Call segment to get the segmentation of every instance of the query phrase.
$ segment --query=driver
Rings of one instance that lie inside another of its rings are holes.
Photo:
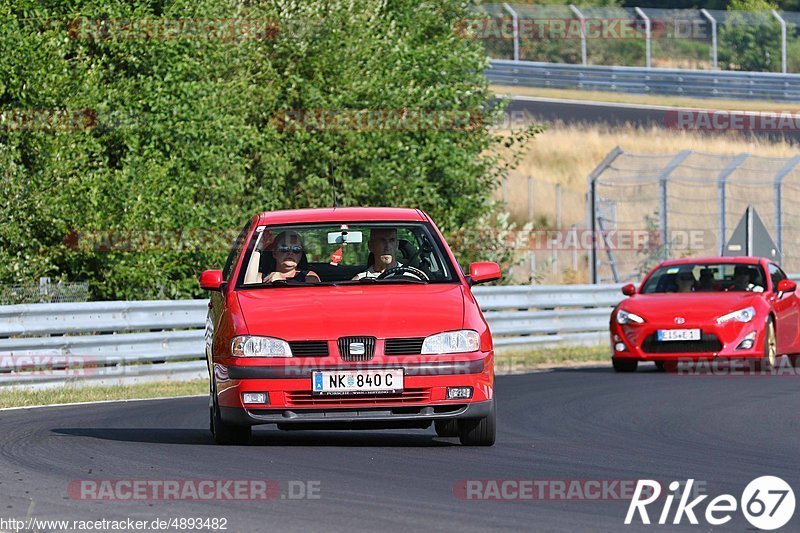
[[[738,265],[734,267],[733,285],[727,290],[740,291],[763,292],[764,288],[759,285],[752,283],[750,275],[751,269],[745,265]]]
[[[368,244],[368,248],[373,256],[373,263],[366,271],[359,273],[352,279],[357,280],[364,278],[376,278],[386,271],[399,266],[404,266],[396,258],[399,243],[398,241],[396,228],[377,228],[371,230]]]

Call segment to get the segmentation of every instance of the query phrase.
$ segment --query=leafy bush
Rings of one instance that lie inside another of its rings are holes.
[[[62,2],[46,7],[34,0],[24,0],[0,7],[0,109],[21,115],[38,111],[76,113],[87,119],[77,127],[0,126],[0,282],[26,282],[48,275],[55,280],[89,281],[94,299],[179,298],[202,296],[196,280],[203,268],[221,267],[232,235],[255,212],[272,209],[329,206],[335,186],[341,205],[392,205],[418,207],[430,212],[447,234],[476,227],[479,217],[491,209],[489,199],[503,167],[491,150],[497,141],[486,127],[496,121],[502,106],[490,107],[491,96],[482,73],[487,61],[479,43],[455,35],[453,22],[466,16],[467,3],[453,0],[442,2],[351,0],[320,2],[273,2],[245,7],[205,0],[107,2],[87,0],[74,7]],[[297,110],[365,110],[465,113],[469,127],[359,131],[285,127],[283,118]],[[173,21],[190,16],[207,22],[227,18],[276,21],[278,33],[262,39],[209,39],[200,27],[165,39],[156,34],[115,36],[127,20]],[[213,238],[193,238],[177,246],[158,246],[132,251],[104,251],[81,245],[83,235],[214,230]],[[509,141],[519,146],[535,132],[530,131]],[[110,19],[98,30],[95,19]]]

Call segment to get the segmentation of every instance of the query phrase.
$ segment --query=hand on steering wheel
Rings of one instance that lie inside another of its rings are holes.
[[[406,265],[398,266],[386,270],[379,275],[376,279],[380,280],[382,279],[407,276],[421,281],[426,281],[430,280],[429,276],[423,271],[414,267]]]

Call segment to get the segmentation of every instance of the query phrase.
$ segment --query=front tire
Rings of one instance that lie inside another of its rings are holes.
[[[492,400],[492,408],[489,415],[480,419],[463,419],[458,421],[459,440],[462,445],[471,446],[490,446],[494,445],[496,438],[496,400]]]
[[[777,345],[774,321],[770,317],[767,322],[764,344],[764,354],[758,365],[759,369],[768,370],[775,367],[777,358]]]
[[[434,421],[434,425],[437,436],[446,438],[453,437],[459,437],[459,432],[458,421],[454,419],[450,420],[438,420]]]
[[[612,358],[612,364],[615,372],[621,373],[625,373],[636,372],[638,365],[638,360],[634,359],[622,359]]]
[[[210,421],[210,430],[215,443],[219,445],[245,445],[249,444],[252,434],[252,430],[250,426],[239,426],[226,423],[222,420],[219,406],[217,400],[215,391],[212,384],[209,401]]]

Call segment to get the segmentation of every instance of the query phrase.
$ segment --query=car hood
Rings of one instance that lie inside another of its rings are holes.
[[[752,305],[758,309],[757,304],[758,300],[763,297],[763,293],[741,292],[713,292],[715,293],[663,294],[640,294],[622,301],[619,308],[634,313],[651,322],[665,320],[671,321],[677,316],[683,317],[687,322],[712,319],[729,312],[744,308]]]
[[[239,302],[250,335],[270,336],[290,340],[331,340],[343,336],[374,336],[378,338],[401,337],[420,337],[443,331],[462,329],[464,319],[464,294],[460,284],[388,285],[368,285],[290,287],[247,290],[238,293]]]

